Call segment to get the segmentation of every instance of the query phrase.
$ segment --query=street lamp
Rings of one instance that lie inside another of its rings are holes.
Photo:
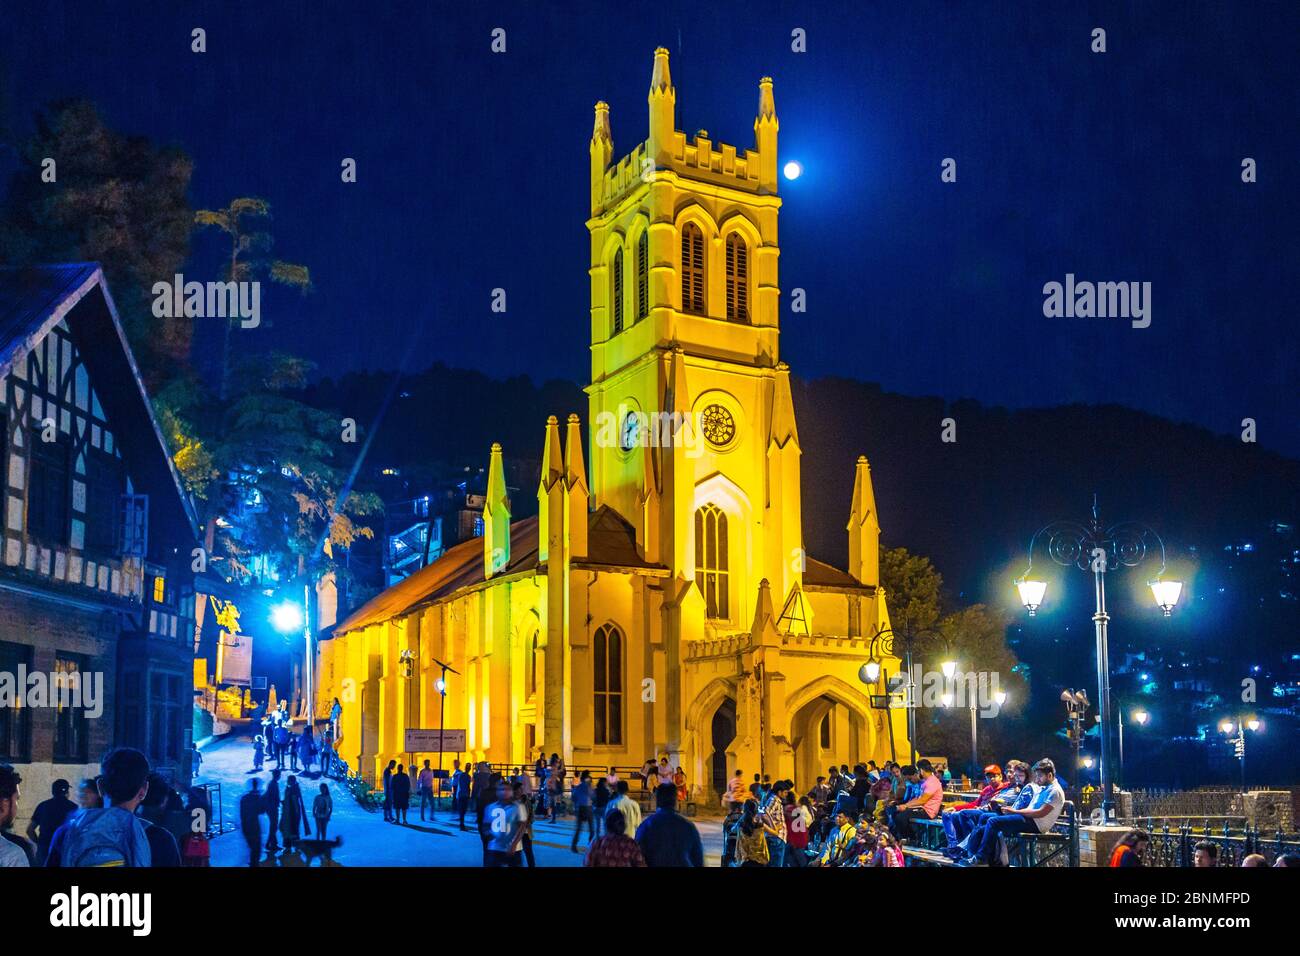
[[[1096,652],[1100,732],[1099,771],[1103,821],[1109,822],[1113,817],[1111,781],[1111,710],[1107,629],[1110,618],[1105,604],[1105,574],[1111,566],[1136,566],[1144,560],[1149,546],[1159,546],[1161,568],[1150,585],[1158,606],[1169,616],[1181,593],[1182,583],[1162,580],[1166,567],[1164,543],[1158,534],[1146,525],[1130,522],[1107,526],[1102,524],[1095,495],[1091,515],[1085,523],[1070,521],[1054,521],[1035,532],[1028,545],[1029,566],[1015,582],[1023,604],[1032,616],[1041,605],[1047,584],[1029,579],[1036,543],[1040,537],[1045,537],[1047,554],[1057,563],[1068,568],[1072,565],[1094,574]]]
[[[1260,732],[1261,722],[1253,717],[1248,719],[1238,719],[1235,725],[1231,719],[1225,719],[1219,727],[1223,734],[1229,738],[1228,743],[1234,747],[1234,756],[1238,759],[1240,767],[1242,792],[1246,793],[1246,777],[1245,758],[1246,740],[1245,733],[1248,728],[1253,733]],[[1235,737],[1232,733],[1236,730]]]
[[[917,638],[926,634],[938,634],[935,630],[927,628],[915,632],[908,628],[903,631],[896,631],[892,628],[884,628],[874,634],[869,645],[868,660],[859,669],[859,678],[864,684],[873,685],[882,677],[882,657],[894,656],[894,638],[902,639],[904,647],[904,664],[906,672],[905,695],[906,719],[911,756],[910,763],[916,765],[915,685],[912,663],[913,647]],[[890,719],[891,749],[893,724]],[[950,666],[955,672],[955,663]]]
[[[460,674],[447,664],[435,658],[432,662],[441,668],[441,673],[434,683],[434,688],[438,692],[440,699],[439,730],[438,787],[441,792],[443,784],[443,752],[444,748],[443,735],[443,729],[445,725],[445,702],[447,687],[446,677],[447,673]],[[436,811],[436,799],[433,806]]]
[[[314,707],[312,681],[313,669],[312,638],[309,615],[309,603],[310,585],[304,584],[303,601],[301,605],[293,601],[283,601],[272,608],[270,617],[272,625],[276,630],[286,635],[292,634],[301,630],[304,640],[305,651],[303,672],[308,726],[314,725]]]

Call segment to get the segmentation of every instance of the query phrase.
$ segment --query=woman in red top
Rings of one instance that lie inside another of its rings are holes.
[[[605,819],[606,833],[596,839],[589,845],[584,862],[585,867],[646,867],[645,861],[640,848],[634,839],[626,835],[626,821],[624,816],[619,810],[610,810]]]
[[[809,826],[812,815],[810,809],[806,811],[804,804],[809,804],[810,800],[806,795],[797,803],[792,790],[786,794],[783,809],[786,823],[787,841],[786,861],[788,866],[800,867],[807,864],[806,850],[809,840]]]
[[[1146,832],[1140,829],[1134,829],[1125,834],[1116,845],[1113,851],[1108,865],[1113,868],[1136,867],[1143,867],[1142,855],[1148,845],[1150,837]]]

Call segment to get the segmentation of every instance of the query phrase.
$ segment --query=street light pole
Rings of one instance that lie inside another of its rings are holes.
[[[314,726],[314,710],[313,677],[314,665],[312,649],[312,632],[310,620],[310,584],[304,584],[304,611],[303,616],[304,624],[305,660],[304,665],[306,694],[306,707],[308,727]]]
[[[979,770],[979,765],[977,738],[977,710],[976,701],[972,699],[969,706],[970,720],[971,752],[971,772],[970,777],[973,786],[976,781]]]
[[[445,663],[435,658],[432,662],[441,668],[440,676],[434,685],[440,695],[438,763],[438,771],[439,791],[441,791],[443,783],[443,762],[444,740],[446,685],[446,677],[448,673],[459,674],[455,670]],[[436,813],[436,799],[435,797],[433,809]]]
[[[1032,617],[1041,605],[1047,586],[1046,582],[1029,579],[1035,543],[1042,536],[1047,536],[1046,551],[1057,564],[1093,571],[1094,576],[1096,659],[1098,688],[1099,746],[1099,779],[1103,820],[1109,822],[1115,816],[1112,794],[1111,695],[1108,650],[1108,625],[1110,618],[1106,608],[1105,575],[1111,566],[1136,566],[1145,558],[1150,541],[1159,547],[1162,565],[1154,581],[1149,582],[1154,598],[1166,617],[1170,616],[1181,592],[1182,583],[1160,579],[1166,568],[1164,544],[1159,535],[1145,524],[1125,522],[1107,527],[1102,524],[1095,494],[1088,522],[1058,521],[1045,526],[1034,533],[1029,546],[1029,566],[1016,582],[1022,602]]]

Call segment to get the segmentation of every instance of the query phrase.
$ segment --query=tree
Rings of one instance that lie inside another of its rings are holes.
[[[305,293],[312,287],[308,267],[270,258],[269,252],[275,240],[266,230],[251,228],[247,220],[254,219],[262,220],[271,218],[270,204],[261,198],[235,198],[225,209],[196,211],[194,221],[199,227],[217,227],[230,237],[230,255],[225,274],[227,282],[252,281],[263,275],[275,282],[298,288]],[[230,375],[230,334],[232,325],[239,319],[232,316],[227,319],[223,332],[218,398],[223,401],[227,397]]]
[[[182,316],[159,321],[152,313],[152,289],[155,282],[171,280],[188,258],[193,215],[187,196],[194,164],[180,149],[156,146],[146,138],[123,135],[109,128],[94,105],[82,99],[56,102],[37,117],[35,133],[22,149],[22,165],[12,178],[0,220],[0,260],[12,265],[72,261],[97,261],[103,266],[130,345],[147,384],[155,389],[188,367],[194,320]],[[43,162],[54,159],[55,182],[42,181]]]

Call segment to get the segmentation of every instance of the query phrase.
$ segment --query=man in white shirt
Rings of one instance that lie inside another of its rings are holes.
[[[1033,797],[1023,809],[1001,807],[999,813],[976,829],[968,840],[969,854],[960,864],[968,866],[991,862],[996,851],[999,838],[1020,833],[1042,833],[1050,831],[1060,817],[1065,801],[1064,791],[1056,780],[1054,763],[1049,759],[1045,757],[1033,766]]]
[[[619,780],[616,786],[617,796],[609,802],[606,808],[606,814],[616,809],[623,814],[626,823],[625,832],[630,833],[635,833],[641,822],[642,816],[640,805],[629,796],[629,789],[627,781]]]

